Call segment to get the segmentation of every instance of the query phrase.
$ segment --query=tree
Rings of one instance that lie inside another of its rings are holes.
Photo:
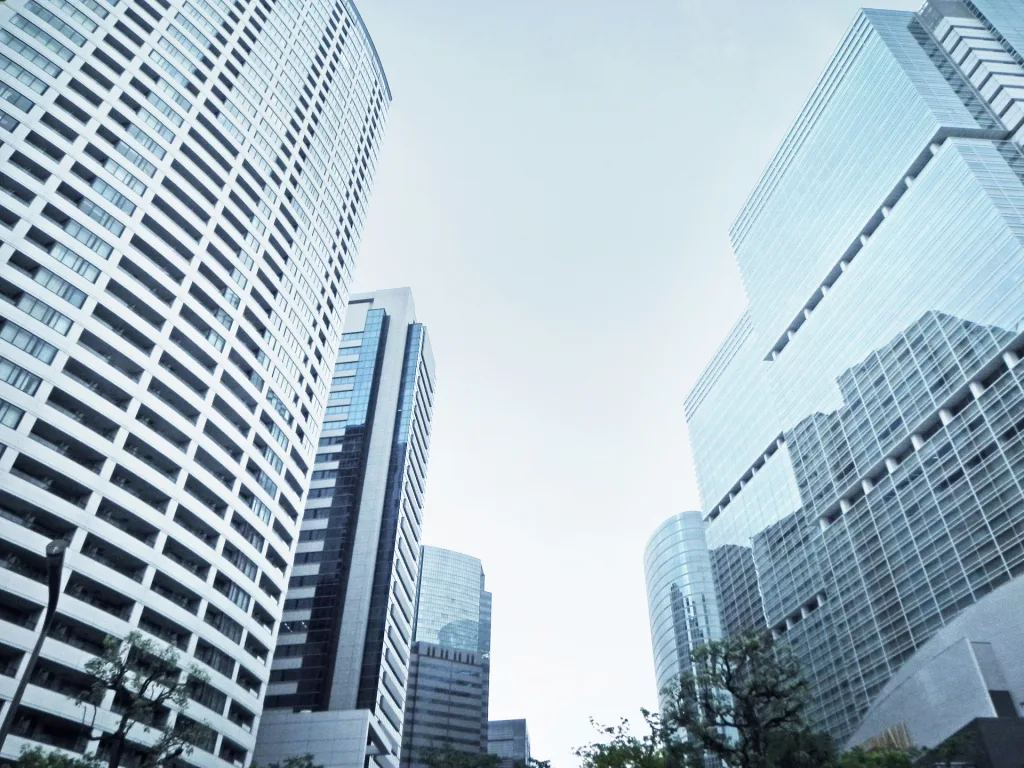
[[[285,759],[283,763],[279,762],[270,763],[262,766],[252,765],[251,768],[324,768],[323,764],[316,764],[314,756],[311,752],[300,756],[295,756]]]
[[[59,750],[44,751],[39,745],[31,747],[23,747],[19,756],[15,763],[18,768],[101,768],[101,762],[94,756],[86,756],[72,755]]]
[[[524,761],[520,760],[514,762],[512,768],[551,768],[550,761],[543,761],[529,758]]]
[[[96,705],[110,690],[114,692],[113,711],[120,715],[116,729],[100,736],[100,746],[108,755],[108,768],[119,768],[129,735],[138,724],[144,732],[159,731],[160,735],[156,742],[145,750],[139,768],[155,768],[166,761],[192,752],[194,744],[209,737],[209,728],[181,716],[187,708],[193,686],[205,684],[209,676],[193,664],[183,679],[178,653],[170,646],[156,643],[134,630],[121,641],[109,637],[105,640],[103,652],[86,663],[85,668],[92,679],[92,684],[75,698],[79,705]],[[173,726],[165,726],[171,704],[180,712]]]
[[[622,718],[619,724],[611,726],[600,725],[591,718],[592,726],[608,740],[595,742],[574,750],[574,754],[582,760],[581,768],[664,768],[666,758],[662,736],[662,728],[657,715],[642,709],[642,715],[650,733],[639,737],[634,735],[627,718]]]
[[[913,768],[916,756],[914,752],[892,747],[871,749],[865,749],[861,747],[856,747],[840,755],[837,764],[837,768]]]
[[[671,755],[684,766],[701,766],[706,756],[716,757],[726,765],[738,768],[816,768],[833,762],[835,751],[829,739],[811,731],[805,724],[804,715],[808,694],[808,687],[789,648],[775,643],[768,633],[735,636],[698,645],[691,654],[692,669],[683,674],[678,682],[666,690],[663,735]]]
[[[496,755],[487,753],[477,753],[461,751],[454,748],[450,742],[438,747],[423,748],[419,750],[419,760],[430,768],[498,768],[502,759]]]

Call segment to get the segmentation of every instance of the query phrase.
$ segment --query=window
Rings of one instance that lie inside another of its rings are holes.
[[[86,38],[71,25],[66,23],[47,9],[42,7],[34,0],[28,0],[25,7],[77,45],[84,45]],[[90,31],[95,31],[97,25],[83,13],[62,0],[54,0],[54,4],[69,12],[69,18],[79,23]]]
[[[135,211],[136,205],[119,192],[109,184],[99,178],[95,178],[91,183],[91,187],[98,192],[107,200],[126,213],[131,214]]]
[[[46,269],[41,267],[36,272],[34,276],[35,281],[71,304],[77,308],[81,308],[85,302],[86,294],[62,278]]]
[[[0,340],[7,342],[27,353],[48,364],[53,362],[57,352],[57,348],[14,323],[8,320],[0,320]]]
[[[71,327],[72,323],[70,319],[44,302],[27,293],[22,293],[16,304],[19,309],[48,326],[52,328],[63,335],[67,335]]]
[[[119,153],[131,162],[150,177],[154,175],[156,171],[156,166],[147,160],[139,153],[130,147],[127,143],[119,139],[114,148]]]
[[[62,244],[58,243],[54,243],[50,250],[50,255],[75,272],[91,282],[95,283],[101,271],[90,262]]]
[[[333,479],[337,477],[337,470],[318,470],[313,472],[310,479],[313,481],[329,479]]]
[[[116,235],[122,234],[124,230],[124,225],[113,216],[95,203],[87,198],[82,198],[78,203],[77,207],[96,222]]]
[[[0,83],[0,97],[24,112],[29,112],[34,105],[32,101],[17,91],[6,84]]]
[[[25,411],[0,398],[0,425],[15,429],[19,424]]]
[[[34,395],[38,389],[42,379],[5,358],[0,357],[0,380],[24,392],[29,395]]]
[[[112,246],[73,219],[68,219],[63,226],[64,231],[105,259],[108,259],[113,250]]]
[[[139,179],[122,166],[113,160],[108,158],[104,163],[103,167],[115,178],[122,182],[127,187],[140,196],[145,193],[147,186]],[[134,211],[134,204],[132,207]]]
[[[159,159],[163,159],[166,154],[166,150],[154,139],[133,123],[129,123],[125,130],[143,147]]]
[[[32,74],[3,54],[0,54],[0,71],[6,71],[14,78],[39,94],[44,94],[49,87],[46,83]]]
[[[13,25],[40,42],[48,49],[64,60],[70,62],[74,55],[72,51],[39,27],[19,14],[15,14],[11,21]]]
[[[0,30],[0,42],[18,53],[25,59],[30,61],[52,77],[56,77],[60,75],[62,70],[59,66],[27,44],[5,30]]]

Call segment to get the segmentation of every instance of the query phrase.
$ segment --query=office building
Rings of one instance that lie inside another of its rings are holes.
[[[446,747],[473,754],[485,754],[487,750],[490,649],[491,595],[485,589],[484,572],[479,558],[426,545],[421,550],[414,636],[402,740],[402,767],[422,768],[421,750]]]
[[[434,395],[434,365],[426,328],[416,320],[411,292],[406,288],[353,296],[349,303],[344,330],[336,356],[295,559],[289,583],[256,754],[261,764],[310,753],[326,768],[398,765],[414,618],[423,503]]]
[[[53,537],[69,541],[59,612],[2,754],[8,760],[34,742],[92,752],[87,713],[68,697],[87,683],[80,668],[108,634],[121,637],[136,629],[178,648],[184,665],[197,662],[211,675],[186,713],[214,731],[187,759],[199,765],[247,764],[251,757],[308,479],[311,472],[390,92],[369,35],[351,2],[180,0],[8,0],[0,6],[0,564],[0,630],[7,673],[0,678],[0,700],[9,701],[33,644],[47,597],[43,547]],[[113,730],[112,693],[96,713],[96,728]],[[151,741],[137,728],[131,739]]]
[[[526,719],[512,719],[510,720],[491,720],[488,725],[488,752],[501,758],[500,768],[519,768],[526,765],[531,758],[530,743]]]
[[[917,13],[867,10],[858,16],[732,227],[731,236],[750,304],[685,401],[724,632],[767,628],[793,646],[812,687],[814,721],[844,743],[861,743],[890,728],[907,727],[912,741],[929,747],[973,720],[1019,716],[1024,698],[1024,660],[1004,641],[1008,611],[1024,614],[1017,579],[1024,571],[1024,369],[1018,364],[1024,347],[1024,157],[1021,150],[1024,97],[1024,10],[1016,0],[934,0]]]
[[[687,511],[669,518],[656,529],[645,549],[644,563],[657,690],[660,699],[667,688],[677,681],[682,673],[691,669],[691,653],[701,643],[722,638],[710,558],[701,512]]]

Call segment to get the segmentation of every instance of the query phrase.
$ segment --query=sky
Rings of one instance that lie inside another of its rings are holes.
[[[728,240],[728,228],[860,6],[848,0],[517,0],[356,0],[382,59],[393,94],[356,276],[355,290],[409,286],[432,341],[437,369],[437,387],[426,497],[424,542],[481,557],[494,599],[490,718],[527,718],[535,757],[552,760],[554,768],[577,767],[572,748],[593,740],[589,717],[607,724],[657,706],[643,570],[643,549],[655,526],[674,513],[701,507],[685,429],[683,398],[743,308],[744,294]],[[916,9],[921,3],[892,0],[885,7]]]

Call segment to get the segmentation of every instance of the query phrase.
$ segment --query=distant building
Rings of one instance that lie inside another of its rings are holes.
[[[975,720],[1021,718],[1024,681],[1016,620],[1024,610],[1024,376],[1024,88],[1024,7],[1019,0],[928,0],[918,12],[861,10],[732,227],[731,238],[750,304],[685,400],[723,631],[768,630],[793,648],[810,683],[812,722],[849,746],[906,728],[913,743],[931,747]]]
[[[530,743],[526,719],[513,719],[511,720],[491,720],[488,725],[488,741],[487,752],[501,757],[501,768],[512,768],[520,763],[524,764],[531,758]]]
[[[256,761],[263,764],[310,752],[326,768],[398,765],[414,619],[422,511],[434,393],[434,365],[425,327],[416,321],[410,290],[399,289],[352,296],[334,368],[309,493],[287,594],[256,751]]]
[[[420,753],[423,749],[446,746],[477,755],[487,752],[491,610],[491,594],[485,590],[485,577],[480,559],[430,546],[421,549],[415,625],[402,742],[402,767],[421,768]]]
[[[707,641],[720,639],[721,635],[711,562],[700,512],[683,512],[668,519],[658,527],[647,544],[644,561],[657,690],[661,700],[663,691],[691,667],[690,655],[695,647]]]

